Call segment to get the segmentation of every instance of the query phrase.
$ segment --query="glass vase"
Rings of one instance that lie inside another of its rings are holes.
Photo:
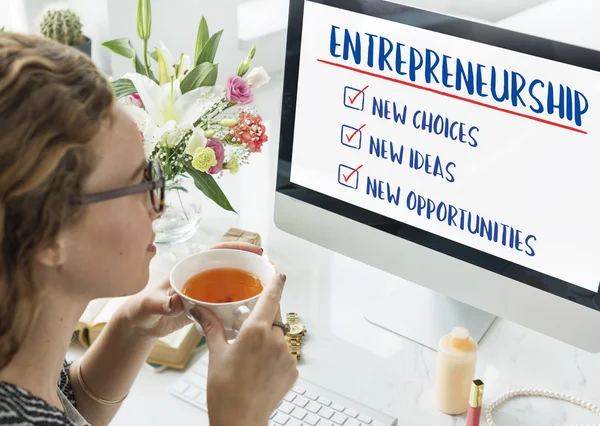
[[[196,190],[188,191],[185,185],[186,180],[181,178],[177,178],[171,181],[167,181],[165,187],[165,200],[166,206],[165,211],[153,224],[153,228],[156,234],[155,244],[177,244],[188,240],[195,234],[199,226],[202,215],[201,193]]]

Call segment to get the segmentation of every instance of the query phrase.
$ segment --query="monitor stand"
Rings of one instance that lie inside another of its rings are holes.
[[[366,320],[389,331],[393,332],[431,349],[437,352],[438,342],[440,338],[451,331],[454,326],[466,327],[477,342],[481,340],[496,318],[495,316],[455,300],[423,287],[400,279],[398,285],[394,285],[390,290],[382,294],[374,304],[370,306],[365,314]]]

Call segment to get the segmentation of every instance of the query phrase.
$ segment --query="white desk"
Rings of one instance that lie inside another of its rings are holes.
[[[363,310],[372,298],[394,285],[395,280],[320,248],[274,229],[271,218],[278,130],[275,125],[265,152],[233,179],[226,179],[221,183],[241,216],[225,213],[207,201],[204,219],[198,234],[193,240],[179,247],[161,248],[152,266],[152,280],[166,274],[177,258],[214,242],[231,226],[240,226],[263,234],[266,252],[289,277],[282,303],[283,311],[298,311],[309,330],[303,349],[303,359],[299,367],[302,376],[349,397],[398,417],[402,426],[447,426],[464,424],[464,417],[453,418],[437,412],[432,405],[435,353],[412,342],[367,323],[363,318]],[[488,403],[502,393],[514,388],[541,388],[572,394],[599,404],[600,400],[600,356],[588,354],[503,320],[498,320],[481,344],[477,374],[486,384],[484,403]],[[182,373],[174,370],[156,373],[144,368],[114,422],[114,426],[147,425],[208,425],[207,414],[171,396],[168,391]],[[509,403],[495,414],[499,426],[540,426],[570,423],[592,423],[595,419],[587,412],[562,402],[533,398]],[[264,117],[278,117],[282,78],[276,76],[257,101]],[[68,356],[72,358],[82,355],[81,348],[74,345]],[[562,4],[568,9],[569,0]]]
[[[289,277],[281,308],[285,311],[299,311],[309,331],[303,350],[303,359],[299,367],[302,376],[352,398],[398,417],[402,426],[441,426],[464,425],[464,417],[452,418],[437,412],[431,404],[435,359],[434,352],[369,324],[363,319],[362,309],[370,297],[394,284],[391,279],[380,282],[368,279],[368,272],[329,252],[280,233],[269,234],[267,253]],[[541,387],[561,392],[566,392],[597,402],[600,394],[600,358],[572,348],[508,322],[498,320],[481,344],[477,374],[487,385],[484,402],[488,403],[502,392],[518,387]],[[168,394],[168,388],[173,385],[181,373],[176,371],[155,373],[144,368],[113,425],[208,425],[207,415]],[[565,420],[573,423],[588,424],[594,420],[592,416],[581,409],[550,400],[531,399],[512,402],[497,413],[497,424],[505,426],[538,426],[563,424]],[[225,221],[216,227],[216,235],[226,228]],[[81,349],[73,348],[72,355],[80,353]]]

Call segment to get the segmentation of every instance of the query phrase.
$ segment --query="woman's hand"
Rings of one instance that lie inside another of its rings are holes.
[[[167,276],[155,284],[147,287],[142,291],[128,299],[119,312],[123,319],[135,330],[136,334],[154,338],[164,337],[178,330],[191,322],[187,316],[183,314],[184,307],[180,296],[173,291]],[[224,242],[212,246],[207,250],[216,249],[230,249],[243,250],[262,255],[263,250],[252,244],[236,242]]]
[[[273,325],[274,320],[280,318],[279,305],[286,277],[278,274],[275,279],[264,289],[255,307],[232,344],[227,343],[225,331],[219,319],[211,310],[201,307],[194,309],[190,312],[200,323],[206,336],[209,350],[208,393],[208,410],[211,426],[237,425],[252,426],[263,426],[267,424],[270,415],[277,405],[298,379],[297,359],[290,354],[281,328]]]

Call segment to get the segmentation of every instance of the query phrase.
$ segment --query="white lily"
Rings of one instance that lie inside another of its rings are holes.
[[[182,130],[192,130],[195,122],[218,102],[221,94],[212,88],[199,88],[182,94],[179,80],[173,80],[161,86],[146,76],[135,73],[130,73],[122,76],[131,81],[135,87],[144,105],[144,109],[131,106],[125,108],[138,125],[146,140],[146,152],[152,152],[159,141],[164,135],[177,129]]]
[[[165,45],[160,41],[156,49],[158,58],[158,64],[159,82],[161,85],[166,83],[172,80],[175,76],[176,72],[175,68],[176,64],[172,55]]]
[[[169,81],[173,78],[180,80],[184,78],[186,74],[190,69],[192,59],[187,55],[181,54],[176,63],[175,58],[163,42],[160,41],[156,48],[159,60],[159,82],[163,84]]]
[[[195,127],[192,134],[188,141],[187,147],[186,148],[185,153],[193,156],[197,149],[205,147],[207,140],[205,132],[202,128]]]

